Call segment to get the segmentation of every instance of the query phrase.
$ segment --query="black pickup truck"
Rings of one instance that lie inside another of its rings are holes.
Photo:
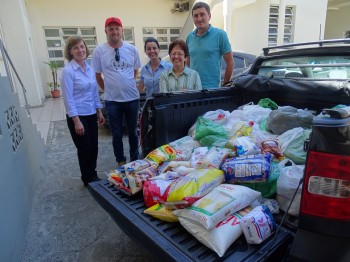
[[[307,153],[299,218],[286,215],[282,222],[283,212],[274,218],[281,226],[275,235],[259,245],[248,245],[243,236],[233,243],[222,258],[199,242],[178,223],[162,222],[143,213],[145,206],[142,195],[126,196],[113,187],[105,180],[89,183],[89,191],[99,204],[106,210],[125,233],[136,242],[140,244],[160,261],[318,261],[350,261],[350,114],[345,110],[326,110],[338,105],[350,105],[350,39],[295,44],[262,49],[264,54],[257,58],[248,73],[237,78],[231,87],[204,90],[195,92],[158,94],[152,99],[146,101],[140,119],[141,142],[144,155],[157,147],[185,136],[197,117],[211,110],[221,109],[231,111],[242,105],[252,102],[256,105],[262,98],[269,98],[281,106],[292,106],[298,108],[311,110],[317,115],[323,111],[330,114],[329,118],[314,117],[310,140],[305,142]]]

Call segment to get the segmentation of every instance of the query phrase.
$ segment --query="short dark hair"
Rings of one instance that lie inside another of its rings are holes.
[[[70,61],[74,58],[73,57],[70,53],[70,51],[74,45],[79,44],[77,43],[83,42],[85,46],[86,50],[86,56],[87,58],[90,54],[90,52],[86,44],[86,43],[82,37],[78,36],[70,36],[66,41],[66,45],[64,51],[64,57],[69,61]]]
[[[169,49],[168,54],[170,55],[172,51],[175,46],[179,46],[184,52],[185,53],[185,57],[188,57],[189,55],[188,47],[186,43],[184,43],[186,42],[180,39],[177,39],[169,45]]]
[[[157,47],[160,48],[160,46],[158,40],[153,37],[150,37],[146,39],[144,45],[144,49],[146,52],[146,47],[147,43],[153,42],[156,43]]]
[[[200,8],[205,8],[209,15],[211,14],[210,12],[210,8],[208,4],[204,2],[198,2],[194,4],[192,8],[192,14],[193,16],[193,11]]]

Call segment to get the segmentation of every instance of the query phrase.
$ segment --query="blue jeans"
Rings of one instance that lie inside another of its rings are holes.
[[[130,161],[138,160],[139,156],[138,148],[139,144],[139,140],[137,130],[139,111],[140,104],[139,99],[131,101],[125,102],[105,101],[106,109],[109,119],[109,123],[113,137],[112,141],[114,152],[115,157],[117,162],[126,161],[126,158],[124,154],[124,150],[122,138],[123,138],[123,118],[125,117],[126,126],[128,133],[130,153]]]

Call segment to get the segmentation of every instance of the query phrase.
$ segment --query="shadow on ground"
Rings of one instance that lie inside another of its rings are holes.
[[[46,165],[38,176],[35,185],[32,211],[27,231],[26,244],[21,262],[71,262],[75,261],[90,262],[109,262],[113,261],[128,262],[147,262],[152,260],[147,253],[126,236],[110,217],[108,213],[97,204],[81,181],[76,151],[72,141],[65,121],[51,122],[47,142]],[[111,136],[109,130],[104,127],[99,127],[99,143],[98,174],[100,178],[105,178],[107,171],[115,168],[115,164],[111,142]],[[127,138],[123,144],[127,144]]]

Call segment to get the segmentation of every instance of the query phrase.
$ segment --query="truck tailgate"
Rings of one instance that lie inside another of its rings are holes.
[[[282,227],[275,240],[271,237],[260,245],[248,245],[242,235],[227,251],[223,257],[221,258],[214,252],[199,242],[178,223],[169,223],[161,221],[143,213],[146,208],[142,195],[131,197],[125,196],[112,186],[111,187],[106,179],[88,184],[88,189],[96,201],[107,211],[122,230],[134,241],[145,248],[156,260],[163,261],[265,261],[279,261],[283,258],[293,239],[293,233]]]

